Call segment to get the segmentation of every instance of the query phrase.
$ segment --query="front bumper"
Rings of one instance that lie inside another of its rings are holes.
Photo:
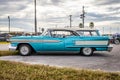
[[[16,47],[9,45],[9,51],[16,51],[17,47]]]
[[[111,50],[112,52],[113,46],[113,45],[109,45],[108,48],[109,53]]]

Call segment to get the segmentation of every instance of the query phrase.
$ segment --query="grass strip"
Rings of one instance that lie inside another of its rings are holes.
[[[16,51],[0,51],[0,56],[4,56],[15,55],[19,53]]]
[[[105,72],[99,71],[82,70],[73,69],[69,68],[59,68],[47,66],[41,65],[32,65],[20,63],[14,62],[4,61],[0,61],[0,80],[120,80],[120,73]]]
[[[10,42],[8,42],[0,41],[0,44],[10,44]]]

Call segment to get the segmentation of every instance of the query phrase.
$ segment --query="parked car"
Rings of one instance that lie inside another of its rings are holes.
[[[61,53],[67,53],[65,52],[74,53],[79,53],[85,56],[89,56],[93,55],[93,52],[96,51],[111,51],[113,47],[110,45],[109,41],[109,37],[105,36],[107,37],[99,36],[82,36],[77,33],[76,30],[69,29],[65,28],[50,28],[44,31],[42,35],[34,36],[23,36],[13,37],[10,39],[11,43],[11,45],[9,47],[10,50],[18,50],[21,55],[24,56],[29,55],[33,52],[48,53],[56,53],[56,54],[60,52]]]
[[[11,35],[7,33],[3,33],[1,34],[0,35],[0,41],[6,41],[13,35]]]
[[[120,44],[120,34],[116,33],[117,34],[113,34],[112,37],[111,42],[115,44]]]

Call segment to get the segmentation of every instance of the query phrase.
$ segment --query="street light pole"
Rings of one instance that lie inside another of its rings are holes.
[[[10,16],[8,16],[8,24],[9,34],[10,32]]]
[[[35,10],[35,35],[37,35],[37,22],[36,11],[36,0],[34,0]]]
[[[72,26],[72,15],[68,15],[70,16],[70,29]]]
[[[84,27],[84,16],[85,18],[84,14],[85,16],[84,5],[83,8],[83,19],[82,17],[83,21],[82,19],[83,23],[83,29]]]
[[[82,9],[82,15],[81,13],[80,17],[82,20],[82,26],[84,29],[84,22],[85,14],[84,5]]]

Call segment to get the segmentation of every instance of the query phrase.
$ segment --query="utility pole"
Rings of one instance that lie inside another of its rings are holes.
[[[35,10],[35,35],[37,35],[37,22],[36,11],[36,0],[34,0]]]
[[[8,16],[8,24],[9,34],[10,32],[10,16]]]
[[[72,26],[72,15],[68,15],[70,16],[70,29]]]
[[[82,14],[81,13],[80,18],[82,19],[83,29],[84,27],[84,22],[85,14],[84,7],[83,5]]]

